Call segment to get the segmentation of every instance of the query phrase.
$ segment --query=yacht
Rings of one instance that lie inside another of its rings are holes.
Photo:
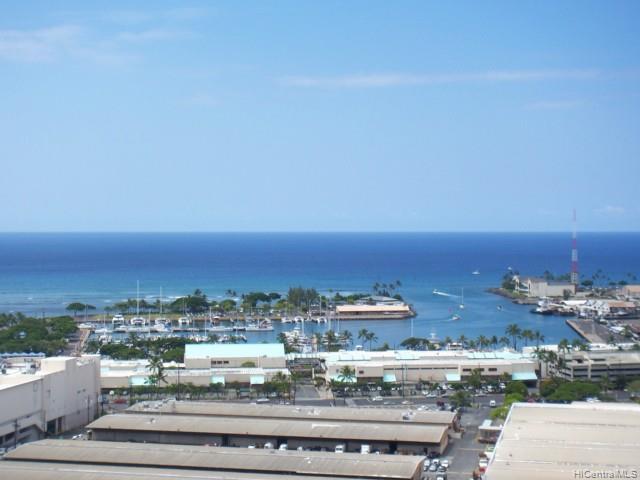
[[[472,275],[480,275],[480,271],[478,270],[474,270],[472,273]]]

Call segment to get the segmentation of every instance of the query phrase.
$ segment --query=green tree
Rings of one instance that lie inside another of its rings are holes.
[[[340,382],[347,383],[352,383],[356,378],[356,373],[355,369],[348,365],[344,365],[346,366],[341,367],[338,373],[338,377],[337,377]]]
[[[522,337],[521,336],[522,332],[520,328],[517,324],[509,324],[506,328],[504,333],[510,337],[512,342],[512,346],[514,350],[517,350],[517,340]]]
[[[155,387],[156,397],[158,396],[159,389],[161,384],[166,382],[166,375],[163,360],[160,354],[154,353],[149,359],[148,367],[147,367],[150,373],[148,377],[148,383]]]
[[[67,305],[66,310],[73,313],[74,317],[76,317],[79,312],[82,312],[88,310],[95,310],[96,308],[95,306],[78,302],[74,302]]]

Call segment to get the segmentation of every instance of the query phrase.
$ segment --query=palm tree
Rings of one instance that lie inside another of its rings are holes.
[[[562,353],[567,353],[569,349],[570,344],[568,340],[566,339],[561,339],[559,343],[558,344],[558,351]]]
[[[458,337],[458,343],[459,343],[464,347],[467,341],[466,335],[462,334]]]
[[[158,397],[158,391],[161,383],[166,381],[166,376],[162,357],[157,354],[153,354],[149,359],[148,368],[150,372],[148,379],[149,384],[155,386],[156,392],[156,397]]]
[[[444,340],[445,345],[449,344],[453,342],[453,340],[450,336],[446,336]]]
[[[363,328],[358,331],[358,338],[359,340],[363,340],[363,342],[366,342],[367,337],[369,333],[369,331],[365,328]]]
[[[500,344],[498,337],[495,335],[493,335],[490,340],[490,344],[496,349],[497,349],[499,342]]]
[[[522,330],[521,335],[522,338],[525,342],[525,346],[528,346],[529,341],[530,341],[534,340],[535,336],[533,331],[529,329],[526,329]]]
[[[521,338],[522,332],[520,328],[517,324],[510,324],[506,327],[505,331],[506,335],[510,336],[512,340],[512,345],[514,350],[517,350],[517,342],[518,338]]]
[[[373,343],[377,343],[378,339],[378,336],[373,332],[368,332],[365,340],[369,342],[369,350],[371,351],[372,349],[372,345]]]
[[[356,378],[356,370],[348,365],[344,365],[346,366],[341,367],[338,373],[338,377],[337,377],[340,382],[349,383],[353,382]]]
[[[499,343],[505,347],[509,346],[511,343],[511,342],[510,338],[506,336],[503,336],[499,338]]]
[[[476,341],[478,346],[479,346],[480,350],[484,350],[490,344],[490,340],[486,337],[484,335],[480,335]]]
[[[344,330],[340,333],[340,337],[342,341],[345,345],[350,346],[352,343],[353,335],[350,331],[346,330]]]
[[[331,351],[334,346],[338,343],[336,333],[331,330],[330,330],[326,332],[325,336],[327,343],[327,351]]]
[[[536,342],[536,348],[538,348],[541,342],[544,342],[545,338],[543,334],[538,330],[535,330],[534,333],[534,339]]]

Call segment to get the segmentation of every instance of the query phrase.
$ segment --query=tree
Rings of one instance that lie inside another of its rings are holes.
[[[481,387],[482,383],[482,370],[478,368],[474,368],[471,373],[467,380],[468,385],[469,385],[475,389],[477,389]]]
[[[341,341],[346,345],[349,346],[352,344],[353,334],[348,330],[343,330],[340,334]]]
[[[509,324],[506,328],[504,333],[510,337],[511,337],[513,349],[517,351],[517,341],[521,336],[522,332],[520,328],[517,324]]]
[[[73,312],[74,317],[76,317],[78,312],[81,312],[87,310],[95,310],[96,308],[95,306],[78,302],[75,302],[68,304],[66,308],[67,311]]]
[[[344,365],[346,366],[341,367],[338,373],[337,377],[340,382],[347,383],[352,383],[356,378],[356,370],[348,365]]]
[[[466,391],[462,390],[457,390],[451,397],[450,401],[453,406],[459,407],[468,406],[471,404],[470,400],[469,395]]]
[[[160,384],[166,382],[166,376],[165,372],[164,365],[162,358],[159,354],[153,354],[149,359],[148,368],[150,372],[148,379],[149,384],[155,387],[157,398]]]
[[[505,391],[505,395],[513,394],[517,394],[524,398],[528,397],[528,389],[524,383],[520,381],[512,381],[507,384]]]

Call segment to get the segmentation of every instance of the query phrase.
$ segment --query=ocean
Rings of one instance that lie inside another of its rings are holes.
[[[240,293],[254,291],[274,291],[285,293],[290,286],[314,287],[321,292],[370,292],[374,282],[401,281],[400,292],[419,314],[412,320],[343,321],[340,327],[356,333],[362,327],[377,333],[379,344],[385,341],[394,346],[409,336],[468,337],[503,335],[507,324],[516,323],[525,328],[541,331],[549,342],[576,337],[563,318],[533,315],[528,306],[519,306],[485,291],[489,287],[498,286],[508,266],[525,274],[539,275],[548,270],[556,274],[569,272],[571,237],[569,233],[118,233],[0,234],[0,311],[45,315],[63,313],[65,305],[73,301],[91,303],[100,309],[112,303],[136,295],[136,281],[140,282],[141,297],[155,299],[162,288],[165,297],[178,297],[199,288],[212,298],[221,299],[228,288]],[[581,233],[578,239],[581,275],[587,279],[600,268],[611,280],[630,280],[629,274],[640,276],[640,233]],[[275,332],[249,333],[250,341],[272,341],[282,327],[277,323]],[[449,297],[433,295],[433,289],[450,293]],[[463,289],[465,310],[457,309]],[[450,320],[454,312],[462,316],[459,321]],[[312,325],[308,329],[326,329],[324,325]]]

